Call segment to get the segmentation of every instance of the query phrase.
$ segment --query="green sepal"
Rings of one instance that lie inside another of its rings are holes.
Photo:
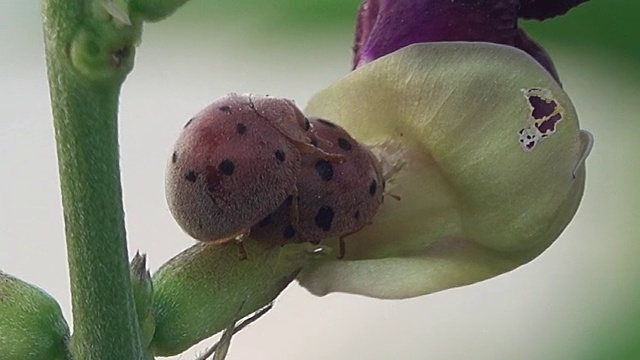
[[[70,359],[68,348],[70,335],[68,325],[64,318],[59,305],[51,296],[41,289],[0,271],[0,360],[55,360]]]
[[[145,348],[150,344],[155,328],[155,323],[152,312],[153,294],[153,286],[150,274],[146,265],[146,255],[141,255],[137,252],[130,264],[130,268],[133,294],[138,322],[140,329],[141,343]]]
[[[263,244],[246,237],[241,245],[235,242],[220,244],[198,243],[179,254],[162,266],[153,276],[154,290],[153,310],[156,322],[156,331],[150,347],[155,355],[168,356],[179,354],[199,342],[225,329],[231,323],[262,308],[274,300],[295,277],[306,262],[319,255],[309,244],[295,244],[282,247]],[[240,246],[245,247],[242,252]]]

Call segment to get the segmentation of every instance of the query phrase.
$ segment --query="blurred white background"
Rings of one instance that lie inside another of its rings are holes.
[[[415,299],[400,301],[384,301],[339,293],[317,299],[294,283],[283,293],[270,313],[234,338],[229,359],[430,359],[597,359],[603,347],[617,348],[640,341],[640,189],[640,123],[640,86],[626,75],[639,70],[578,48],[550,48],[567,91],[573,98],[583,127],[593,133],[597,143],[587,163],[587,188],[581,208],[565,232],[544,254],[526,266],[492,280]],[[265,93],[293,98],[302,106],[313,93],[344,75],[349,69],[352,32],[313,33],[277,38],[248,31],[244,23],[212,25],[203,32],[203,27],[185,27],[180,12],[169,20],[147,26],[136,60],[136,67],[124,86],[121,99],[121,155],[130,255],[139,249],[147,253],[152,271],[193,242],[174,223],[165,204],[163,184],[165,163],[171,147],[185,121],[211,101],[229,91]],[[0,196],[0,269],[44,288],[60,302],[68,320],[72,319],[54,141],[45,71],[38,1],[1,1],[0,6]],[[191,359],[197,351],[191,351],[179,359]]]

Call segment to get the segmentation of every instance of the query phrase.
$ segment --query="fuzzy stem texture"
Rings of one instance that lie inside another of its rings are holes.
[[[119,164],[117,119],[118,99],[121,85],[132,66],[134,47],[139,38],[141,23],[125,24],[110,14],[105,4],[111,1],[63,0],[44,0],[43,5],[44,34],[51,101],[55,128],[71,287],[74,331],[71,350],[75,360],[122,359],[144,359],[140,342],[128,266]]]

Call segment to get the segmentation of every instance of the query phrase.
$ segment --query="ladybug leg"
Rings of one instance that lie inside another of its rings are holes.
[[[236,238],[235,240],[238,247],[238,253],[239,259],[243,261],[248,259],[247,253],[245,248],[244,243],[242,239]]]
[[[244,238],[249,235],[251,229],[247,229],[245,232],[233,238],[238,247],[238,253],[239,259],[243,261],[248,259],[248,257],[246,249],[244,245]]]
[[[387,196],[392,198],[397,201],[401,201],[401,197],[398,195],[392,194],[388,192],[385,191],[383,194],[383,196]]]
[[[337,259],[340,260],[344,258],[345,257],[346,249],[346,244],[344,240],[347,237],[361,230],[364,226],[364,225],[357,229],[348,233],[344,234],[339,237],[339,249]]]
[[[293,194],[289,195],[291,196],[290,211],[289,215],[290,223],[296,228],[299,221],[299,195],[297,186],[294,186],[293,190]]]
[[[293,194],[289,196],[289,204],[288,202],[289,208],[289,224],[294,230],[295,242],[303,242],[303,239],[301,238],[298,225],[300,216],[299,207],[299,200],[298,189],[295,185],[293,189]]]
[[[339,241],[339,250],[337,258],[338,260],[342,260],[344,258],[346,250],[346,245],[344,239],[345,236],[340,236]]]

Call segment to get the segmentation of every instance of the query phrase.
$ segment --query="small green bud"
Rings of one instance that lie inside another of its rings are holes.
[[[96,20],[87,24],[76,32],[70,47],[70,53],[71,61],[76,71],[89,81],[104,82],[122,82],[132,69],[134,62],[135,48],[139,42],[142,29],[142,21],[138,20],[131,25],[117,25],[112,22]]]
[[[557,238],[575,214],[583,192],[585,179],[584,161],[592,145],[591,135],[580,129],[576,112],[568,96],[549,73],[527,54],[511,47],[485,43],[443,42],[408,46],[359,68],[312,98],[305,112],[309,116],[322,117],[340,124],[356,139],[370,146],[380,159],[389,195],[370,225],[345,239],[345,261],[325,259],[305,268],[299,279],[301,284],[317,295],[340,291],[384,298],[403,298],[421,295],[486,279],[516,268],[539,255]]]
[[[0,360],[55,360],[70,359],[68,350],[69,334],[69,328],[55,299],[42,290],[5,273],[0,270]]]
[[[150,274],[146,266],[146,255],[141,255],[137,252],[130,264],[130,268],[132,287],[138,322],[140,329],[141,339],[142,345],[146,347],[150,344],[155,328],[155,323],[152,312],[153,294],[153,287]]]
[[[303,266],[309,259],[317,256],[317,249],[308,244],[292,244],[283,247],[263,244],[246,237],[241,244],[230,242],[221,244],[207,243],[199,243],[177,255],[162,266],[153,276],[154,292],[153,310],[156,323],[156,330],[150,348],[156,356],[169,356],[179,354],[202,340],[212,336],[228,327],[231,323],[266,306],[293,280]],[[246,256],[240,254],[238,246],[243,246]]]

